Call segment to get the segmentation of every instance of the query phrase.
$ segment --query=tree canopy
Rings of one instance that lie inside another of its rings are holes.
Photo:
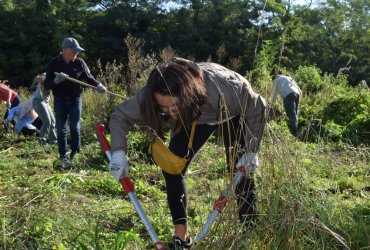
[[[243,73],[255,69],[256,52],[261,50],[265,41],[271,41],[273,50],[271,65],[293,69],[307,65],[315,65],[325,72],[336,74],[341,71],[347,73],[351,84],[356,86],[361,80],[370,81],[369,59],[370,43],[370,2],[365,0],[326,0],[314,6],[307,5],[293,5],[293,0],[269,0],[263,1],[251,0],[239,1],[225,0],[221,1],[191,0],[167,1],[75,0],[3,0],[0,6],[0,46],[3,50],[0,54],[0,79],[7,79],[19,85],[27,85],[34,75],[43,71],[49,60],[60,51],[60,44],[65,37],[74,36],[86,50],[82,55],[93,69],[99,59],[103,62],[121,61],[127,62],[126,48],[123,40],[129,34],[144,40],[143,53],[158,52],[167,47],[174,49],[179,55],[201,61],[210,60],[226,65],[232,58],[240,58],[242,63],[239,69]]]

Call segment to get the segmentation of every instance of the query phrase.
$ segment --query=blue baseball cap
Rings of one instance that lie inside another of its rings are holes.
[[[71,37],[68,38],[65,38],[62,44],[62,48],[69,48],[76,53],[83,51],[85,50],[81,47],[80,46],[77,40]]]

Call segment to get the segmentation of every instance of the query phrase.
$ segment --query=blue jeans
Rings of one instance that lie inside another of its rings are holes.
[[[80,122],[82,107],[82,101],[81,97],[75,97],[71,98],[67,97],[54,97],[54,106],[56,122],[58,146],[60,158],[66,158],[67,146],[67,121],[69,117],[69,125],[71,137],[71,158],[78,152],[80,151]]]
[[[299,100],[300,98],[298,94],[296,93],[290,93],[284,98],[283,102],[286,113],[289,119],[289,124],[288,124],[291,134],[296,137],[298,136],[298,112]]]
[[[37,112],[38,116],[42,121],[42,124],[39,135],[39,138],[44,139],[49,141],[47,142],[53,142],[57,140],[57,137],[55,129],[55,119],[54,114],[48,102],[38,99],[34,99],[33,102],[33,107],[36,112]]]

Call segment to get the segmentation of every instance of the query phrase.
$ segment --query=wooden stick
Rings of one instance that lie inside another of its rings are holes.
[[[86,83],[76,79],[72,78],[68,76],[67,75],[66,79],[72,82],[79,84],[83,86],[89,87],[95,89],[97,89],[97,87]],[[124,99],[125,97],[121,95],[117,94],[107,90],[107,93],[114,96],[119,97]],[[53,73],[56,75],[60,74],[61,73],[55,72]]]

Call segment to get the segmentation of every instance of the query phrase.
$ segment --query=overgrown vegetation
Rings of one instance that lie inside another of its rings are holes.
[[[304,91],[301,107],[299,140],[294,139],[289,133],[284,119],[271,122],[266,131],[260,156],[261,164],[256,175],[259,195],[258,208],[261,214],[260,219],[256,225],[246,228],[238,222],[235,203],[232,199],[207,236],[201,243],[199,249],[363,249],[370,246],[369,165],[369,109],[370,95],[368,89],[351,88],[344,77],[339,79],[312,67],[301,67],[296,71],[284,70],[296,77]],[[18,137],[2,131],[0,147],[0,192],[1,230],[0,245],[2,249],[153,249],[148,236],[130,201],[107,170],[107,162],[95,137],[95,125],[99,123],[107,124],[111,113],[120,100],[106,96],[96,98],[97,93],[87,89],[83,94],[82,153],[77,156],[76,162],[72,169],[67,171],[60,170],[56,147],[50,146],[40,147],[35,138]],[[135,129],[129,133],[129,145],[130,177],[135,183],[137,195],[162,241],[168,241],[172,236],[172,225],[166,200],[164,182],[159,168],[152,164],[145,153],[149,142],[144,134]],[[186,180],[190,194],[189,213],[190,234],[194,237],[201,228],[212,209],[214,202],[231,178],[225,168],[225,160],[222,146],[218,146],[214,137],[206,145],[191,166]],[[159,61],[164,61],[177,53],[169,48],[161,52],[159,59],[153,56],[142,56],[138,49],[130,66],[143,67],[139,76],[134,72],[130,89],[123,88],[121,70],[125,66],[116,62],[100,66],[98,78],[107,85],[110,90],[126,96],[128,91],[132,92],[143,84],[148,72]],[[265,71],[254,77],[261,84],[255,85],[256,91],[268,98],[270,82]],[[269,65],[270,56],[260,56],[259,65]]]

